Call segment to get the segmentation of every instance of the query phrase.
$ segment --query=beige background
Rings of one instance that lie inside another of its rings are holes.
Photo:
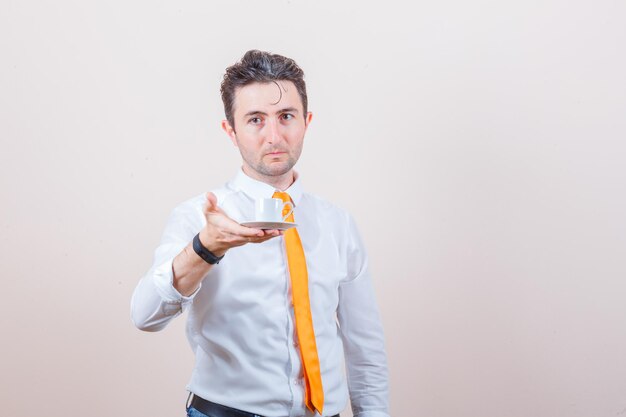
[[[306,71],[313,119],[299,167],[308,190],[331,199],[354,213],[369,248],[389,352],[393,416],[479,417],[626,416],[626,190],[626,7],[624,1],[434,1],[430,2],[298,1],[3,1],[0,16],[0,249],[2,277],[0,372],[0,414],[4,416],[184,416],[185,386],[192,367],[192,354],[185,339],[183,318],[158,334],[140,333],[129,320],[131,290],[149,266],[168,213],[178,202],[225,182],[238,168],[239,156],[218,126],[223,116],[218,91],[223,69],[253,47],[293,56]]]

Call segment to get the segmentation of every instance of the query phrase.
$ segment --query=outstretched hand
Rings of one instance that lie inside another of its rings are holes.
[[[217,256],[222,256],[228,249],[250,243],[260,243],[283,234],[280,230],[264,230],[246,227],[241,225],[226,215],[222,209],[218,207],[216,196],[211,192],[207,192],[206,197],[207,201],[204,209],[204,213],[206,220],[206,225],[200,233],[200,240],[204,246]]]

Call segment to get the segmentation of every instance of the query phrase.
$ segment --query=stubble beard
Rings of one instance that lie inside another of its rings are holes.
[[[239,149],[242,158],[251,169],[261,176],[266,178],[279,177],[288,173],[296,164],[302,153],[302,143],[301,145],[290,149],[272,148],[264,150],[260,157],[256,152],[243,152],[244,148],[240,146]],[[287,159],[281,162],[266,163],[263,159],[268,152],[285,152]]]
[[[255,155],[244,154],[242,151],[241,156],[248,166],[258,174],[265,177],[279,177],[289,172],[295,165],[298,158],[290,153],[287,153],[287,159],[281,162],[267,163],[263,160],[263,156],[257,160]],[[301,150],[298,150],[298,157],[299,155]]]
[[[303,146],[302,142],[290,148],[285,149],[281,147],[275,148],[271,146],[261,152],[250,151],[240,145],[239,140],[237,140],[240,153],[243,160],[249,168],[262,177],[270,178],[275,177],[279,177],[290,172],[297,162],[302,152]],[[269,152],[285,152],[286,160],[279,162],[267,163],[263,160]]]
[[[277,176],[281,176],[287,173],[294,167],[296,163],[296,159],[289,155],[286,161],[282,162],[277,162],[269,164],[266,164],[263,160],[259,160],[255,165],[249,164],[252,168],[260,174],[264,176],[272,177]]]

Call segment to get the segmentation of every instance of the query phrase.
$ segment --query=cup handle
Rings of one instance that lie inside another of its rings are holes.
[[[293,211],[293,207],[292,203],[288,202],[284,202],[283,207],[282,213],[283,213],[282,221],[285,222],[287,218],[291,215]],[[288,208],[289,211],[285,214],[285,210]]]

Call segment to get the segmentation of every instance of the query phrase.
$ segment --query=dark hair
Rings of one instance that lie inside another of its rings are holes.
[[[256,50],[248,50],[239,62],[227,68],[221,84],[221,94],[226,118],[234,129],[233,109],[236,89],[254,82],[267,83],[283,80],[290,81],[294,83],[302,101],[304,116],[306,119],[307,109],[307,101],[306,86],[304,80],[304,73],[294,60],[277,54]]]

